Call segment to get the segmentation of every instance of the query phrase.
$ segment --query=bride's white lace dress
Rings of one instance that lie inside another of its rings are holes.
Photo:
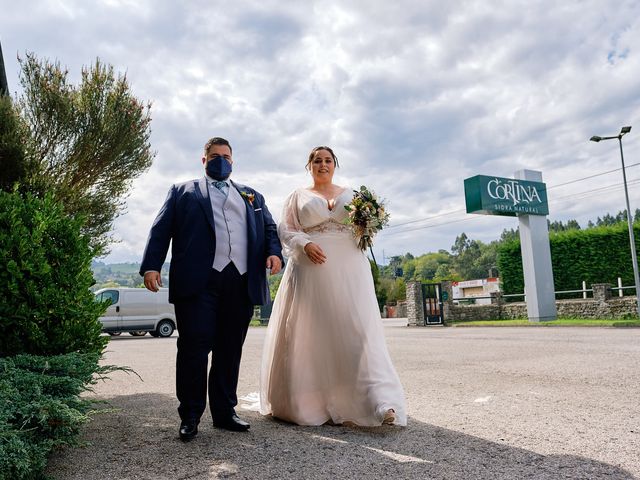
[[[346,188],[336,197],[333,206],[322,197],[302,187],[287,197],[278,230],[288,261],[274,304],[265,341],[261,371],[261,412],[301,425],[320,425],[330,421],[337,423],[350,422],[365,426],[381,425],[386,410],[393,409],[396,413],[395,424],[406,425],[406,412],[404,392],[387,350],[369,263],[364,253],[358,250],[350,228],[342,224],[347,215],[344,205],[351,201],[353,190]],[[302,248],[310,241],[319,244],[328,258],[323,265],[313,264],[306,256]]]

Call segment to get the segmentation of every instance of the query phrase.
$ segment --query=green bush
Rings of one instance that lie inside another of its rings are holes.
[[[550,245],[555,291],[582,289],[582,281],[586,282],[588,289],[594,283],[609,283],[617,286],[617,278],[621,277],[623,284],[631,286],[634,282],[627,223],[623,223],[611,226],[603,226],[582,230],[569,230],[550,234]],[[524,281],[520,245],[520,241],[518,239],[502,243],[498,252],[498,265],[504,294],[520,293],[524,292]],[[636,238],[640,236],[640,225],[635,225],[634,230]]]
[[[0,478],[21,480],[42,478],[49,454],[53,448],[63,445],[76,445],[79,429],[88,419],[91,402],[80,398],[80,393],[86,390],[88,385],[95,382],[93,374],[111,372],[114,367],[102,367],[98,365],[99,355],[95,353],[86,354],[72,353],[66,355],[43,357],[24,355],[0,359]]]
[[[61,206],[48,195],[43,199],[39,199],[30,194],[0,192],[0,258],[4,259],[0,265],[0,324],[3,333],[0,337],[0,357],[26,353],[40,355],[53,355],[74,352],[92,352],[100,355],[109,339],[101,335],[101,326],[97,318],[104,312],[105,306],[94,301],[94,297],[88,288],[94,283],[90,265],[93,254],[87,238],[81,235],[82,219],[66,217]]]
[[[498,247],[497,260],[500,277],[501,287],[504,294],[524,293],[524,278],[521,254],[520,245],[520,241],[516,239],[515,240],[505,241]],[[516,300],[521,301],[522,297]]]

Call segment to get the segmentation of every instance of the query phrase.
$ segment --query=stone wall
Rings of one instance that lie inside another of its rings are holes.
[[[445,324],[454,321],[466,321],[481,320],[498,319],[502,318],[501,313],[501,309],[499,305],[466,305],[462,306],[452,305],[449,310],[448,315],[445,314],[444,320]],[[526,316],[526,305],[525,307],[525,318]]]
[[[384,305],[382,309],[381,316],[383,318],[407,318],[407,310],[406,301],[398,301],[396,305]]]
[[[637,305],[635,296],[616,297],[611,296],[611,284],[593,284],[593,299],[556,300],[556,304],[558,316],[565,317],[596,318],[608,318],[615,319],[637,316]],[[450,282],[442,282],[443,298],[448,298],[443,303],[444,323],[460,321],[507,319],[527,319],[526,302],[516,302],[508,303],[504,301],[500,293],[492,294],[492,305],[455,305],[452,300]],[[412,285],[411,303],[415,305],[412,309],[407,308],[408,325],[424,326],[424,318],[421,306],[422,294],[419,282],[409,282],[418,286]],[[407,304],[409,304],[409,286],[407,283]],[[414,317],[414,311],[419,314]]]
[[[407,316],[407,302],[405,301],[398,301],[396,307],[396,318],[406,318]]]

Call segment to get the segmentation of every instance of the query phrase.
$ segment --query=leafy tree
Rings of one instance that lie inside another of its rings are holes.
[[[437,269],[434,275],[433,282],[440,282],[444,280],[454,280],[458,281],[463,279],[459,276],[456,272],[452,271],[450,264],[440,264]]]
[[[620,213],[619,213],[615,216],[610,215],[612,214],[606,213],[602,218],[598,217],[596,223],[597,226],[611,226],[616,224],[620,222]],[[626,221],[626,214],[624,218]]]
[[[402,278],[385,278],[383,277],[378,280],[379,303],[383,297],[385,301],[382,305],[393,302],[394,303],[400,300],[404,300],[406,297],[406,284]]]
[[[499,241],[502,242],[510,241],[515,239],[519,239],[519,228],[515,228],[517,229],[504,229],[502,233],[501,234]]]
[[[564,225],[562,221],[557,221],[551,222],[547,220],[549,231],[557,232],[571,230],[580,230],[580,224],[575,220],[568,220]]]
[[[551,231],[563,231],[565,230],[565,226],[563,225],[562,221],[555,221],[551,222],[548,218],[547,220],[548,230]]]
[[[415,279],[416,265],[417,262],[415,258],[408,259],[406,258],[402,260],[401,266],[403,273],[403,277],[407,280]]]
[[[115,76],[113,69],[97,60],[91,67],[83,68],[81,82],[76,87],[68,81],[68,71],[57,62],[40,61],[32,54],[27,54],[25,59],[20,59],[22,94],[14,104],[26,128],[25,153],[29,167],[22,180],[23,188],[41,197],[47,192],[64,205],[66,212],[72,215],[81,214],[87,218],[82,231],[88,235],[97,254],[107,253],[106,247],[112,240],[109,234],[115,219],[121,214],[133,180],[149,168],[155,155],[150,148],[150,105],[142,103],[133,96],[125,76]]]
[[[487,277],[497,264],[497,247],[500,242],[494,241],[489,244],[485,244],[480,241],[469,239],[465,233],[462,233],[456,240],[451,249],[454,254],[453,263],[453,271],[460,279],[467,280]]]
[[[570,220],[568,220],[566,224],[566,230],[580,230],[581,228],[578,222],[574,219]]]
[[[458,256],[462,255],[468,251],[471,247],[471,241],[463,231],[458,237],[457,235],[451,250],[454,255]]]
[[[587,228],[591,228],[603,226],[611,226],[616,225],[622,222],[627,223],[627,214],[626,210],[620,210],[617,214],[613,215],[606,213],[602,218],[598,216],[595,222],[590,220],[587,225]],[[633,215],[634,223],[640,221],[640,209],[636,209]]]
[[[454,255],[453,268],[464,280],[468,279],[479,278],[485,275],[477,273],[476,261],[480,254],[483,246],[482,242],[469,239],[464,232],[461,235],[457,236],[451,250]]]
[[[440,251],[436,253],[429,253],[419,257],[415,261],[415,272],[414,279],[422,281],[433,281],[438,269],[441,265],[449,265],[453,260],[452,255],[445,251]]]
[[[405,281],[401,278],[396,278],[393,287],[392,292],[391,290],[390,300],[400,301],[406,299],[406,285]]]
[[[475,278],[484,278],[499,275],[499,270],[497,266],[497,259],[499,242],[493,241],[488,244],[483,244],[481,247],[481,252],[475,263],[477,271],[480,275]]]

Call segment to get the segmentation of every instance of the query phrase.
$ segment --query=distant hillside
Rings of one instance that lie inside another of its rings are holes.
[[[119,286],[134,287],[143,287],[142,278],[139,274],[140,264],[135,262],[106,264],[103,262],[94,260],[91,266],[96,284],[92,287],[94,291],[102,288]],[[162,268],[162,280],[164,287],[168,286],[168,279],[169,263],[165,263]]]

